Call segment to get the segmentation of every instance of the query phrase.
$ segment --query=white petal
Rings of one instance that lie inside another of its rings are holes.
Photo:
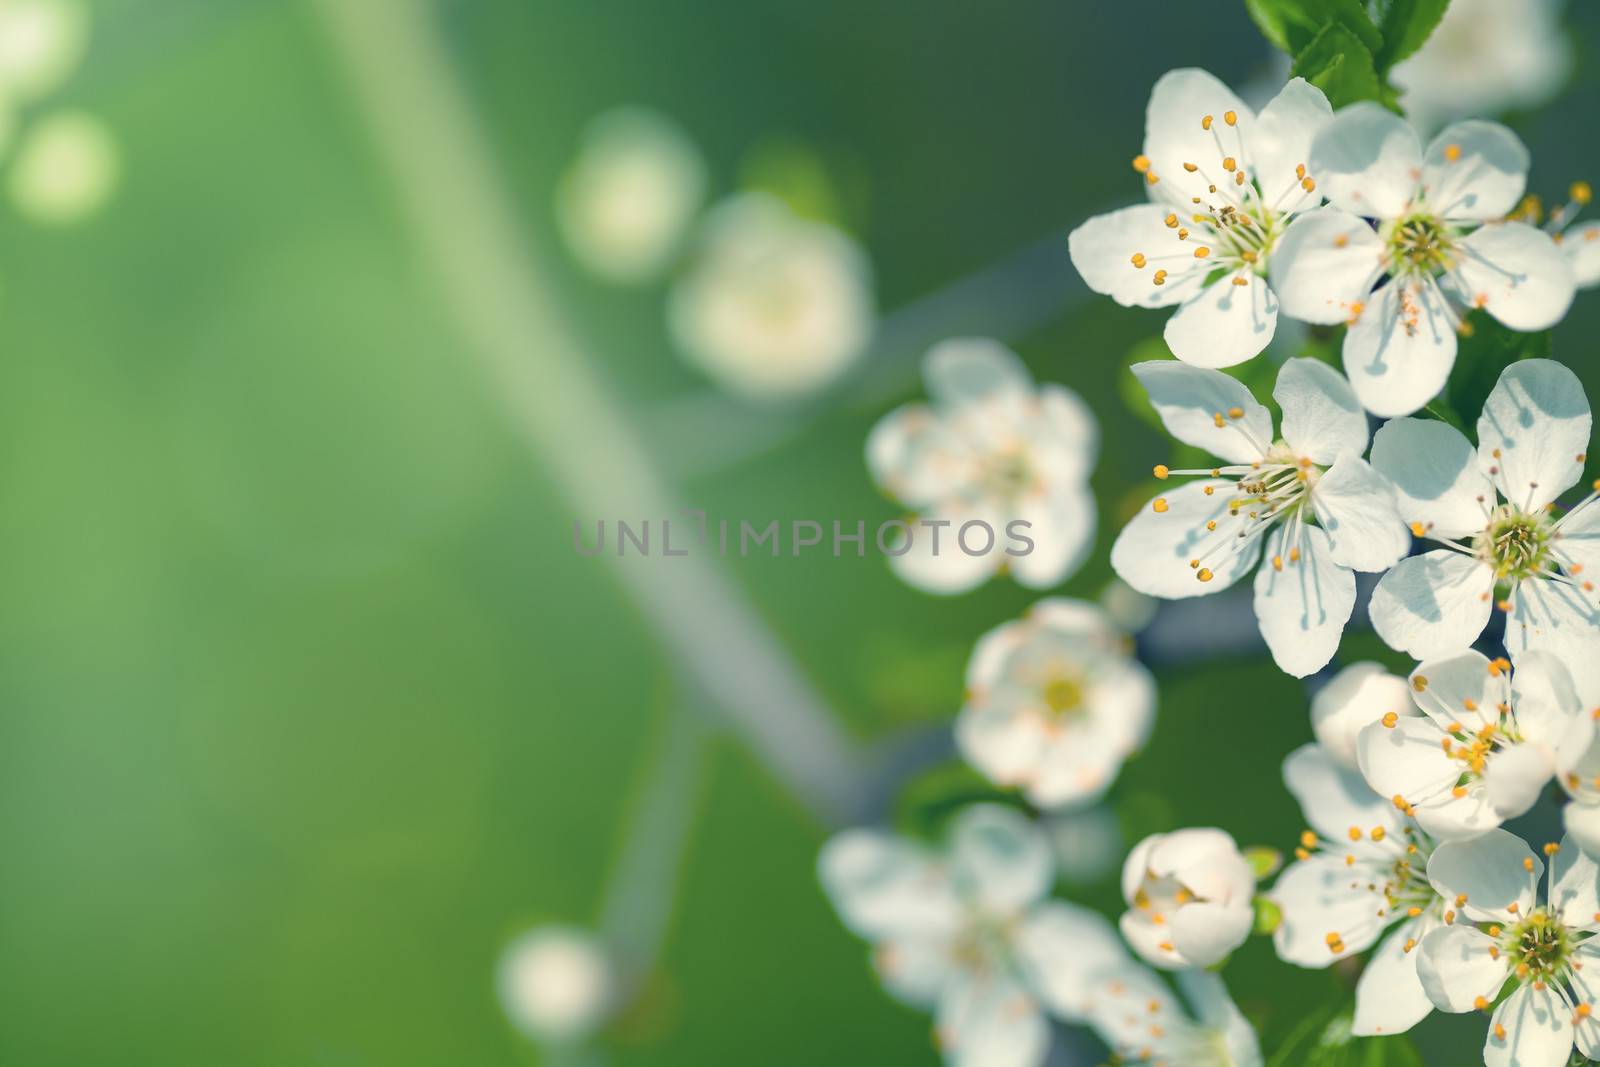
[[[1382,571],[1392,566],[1407,554],[1411,546],[1410,534],[1400,516],[1398,499],[1393,485],[1357,454],[1346,453],[1321,477],[1313,491],[1312,498],[1318,517],[1327,533],[1334,560],[1344,566],[1363,571]]]
[[[1417,974],[1419,950],[1415,943],[1409,952],[1405,950],[1408,942],[1420,942],[1433,925],[1424,916],[1403,923],[1388,935],[1369,959],[1356,985],[1356,1006],[1352,1027],[1354,1036],[1390,1035],[1407,1031],[1432,1011],[1434,1006]]]
[[[1191,966],[1208,967],[1220,962],[1248,939],[1254,920],[1253,908],[1247,899],[1241,903],[1226,904],[1209,902],[1184,905],[1171,918],[1171,940],[1175,948]]]
[[[986,632],[979,638],[969,659],[965,679],[965,687],[973,697],[968,702],[981,709],[985,703],[982,695],[1003,680],[1011,657],[1024,647],[1035,630],[1024,619],[1008,621]]]
[[[1499,321],[1516,330],[1535,331],[1549,328],[1563,319],[1575,296],[1575,282],[1570,262],[1547,234],[1522,222],[1501,222],[1485,225],[1460,241],[1456,288],[1463,302],[1485,309]]]
[[[1207,481],[1185,484],[1163,498],[1167,510],[1157,513],[1149,503],[1125,526],[1112,547],[1111,562],[1118,576],[1134,589],[1147,595],[1175,599],[1209,594],[1229,587],[1253,567],[1261,549],[1259,536],[1240,543],[1235,535],[1241,519],[1228,517],[1228,494],[1234,483],[1226,481]],[[1201,582],[1190,562],[1211,552],[1205,564],[1216,575],[1210,582]],[[1216,531],[1207,530],[1206,522],[1216,522]],[[1209,497],[1203,490],[1209,486],[1215,490]]]
[[[1033,997],[1010,977],[964,974],[947,986],[938,1006],[936,1032],[946,1065],[956,1067],[1039,1067],[1048,1051],[1049,1027]]]
[[[1562,812],[1565,832],[1588,857],[1600,856],[1600,802],[1574,800],[1566,805]]]
[[[1552,986],[1527,984],[1520,987],[1494,1011],[1484,1049],[1484,1067],[1566,1067],[1574,1046],[1574,1030],[1571,1007]],[[1499,1028],[1503,1028],[1505,1039],[1498,1038]]]
[[[1505,369],[1487,399],[1478,422],[1479,457],[1486,474],[1498,466],[1503,495],[1529,511],[1536,511],[1578,482],[1582,476],[1592,430],[1591,411],[1580,380],[1570,369],[1552,360],[1534,359],[1512,363]]]
[[[1104,1042],[1114,1050],[1125,1050],[1149,1045],[1151,1019],[1158,1019],[1167,1024],[1185,1023],[1182,1010],[1167,985],[1148,969],[1130,961],[1126,964],[1102,971],[1093,981],[1091,1025]]]
[[[1239,271],[1206,285],[1200,292],[1183,303],[1167,322],[1164,331],[1164,339],[1174,355],[1189,365],[1206,368],[1220,368],[1238,364],[1259,354],[1273,339],[1279,309],[1277,298],[1265,279],[1248,271]]]
[[[1430,1000],[1442,1011],[1460,1013],[1474,1010],[1478,997],[1492,1002],[1507,978],[1508,966],[1505,955],[1496,960],[1490,953],[1494,941],[1477,928],[1463,924],[1438,927],[1427,934],[1416,948],[1418,976]]]
[[[894,937],[920,938],[935,937],[954,929],[959,913],[950,885],[926,850],[906,840],[876,831],[853,829],[836,834],[824,846],[818,858],[818,878],[845,925],[860,936],[874,941]]]
[[[969,707],[963,710],[956,720],[955,734],[959,750],[964,758],[993,782],[1003,787],[1010,787],[1032,780],[1046,745],[1042,722],[1038,717],[1006,710],[986,711]]]
[[[1082,907],[1059,901],[1049,901],[1033,910],[1015,937],[1018,956],[1033,986],[1053,1014],[1073,1023],[1084,1020],[1089,1012],[1091,983],[1097,973],[1129,959],[1112,926],[1100,915]]]
[[[1343,344],[1343,364],[1356,393],[1368,410],[1382,417],[1404,416],[1421,408],[1441,391],[1453,366],[1457,350],[1457,336],[1439,291],[1434,285],[1395,280],[1382,286],[1349,328]]]
[[[1390,799],[1375,792],[1359,772],[1336,763],[1321,746],[1309,744],[1295,749],[1284,761],[1283,776],[1286,787],[1295,797],[1308,824],[1326,840],[1346,841],[1353,827],[1369,837],[1374,828],[1382,827],[1388,836],[1402,833],[1403,825]]]
[[[1038,418],[1030,421],[1029,441],[1043,477],[1053,485],[1075,480],[1085,480],[1093,468],[1098,450],[1099,429],[1092,410],[1078,393],[1058,383],[1044,383],[1037,390]]]
[[[957,443],[952,440],[946,426],[925,403],[913,403],[902,406],[880,419],[869,434],[866,445],[867,465],[875,483],[901,503],[912,508],[922,507],[942,498],[951,489],[948,468],[941,460]]]
[[[1172,70],[1161,76],[1153,87],[1146,113],[1144,151],[1160,181],[1151,191],[1158,195],[1176,196],[1176,202],[1187,204],[1191,196],[1208,196],[1207,185],[1222,175],[1222,159],[1228,155],[1247,160],[1241,139],[1248,144],[1254,120],[1253,114],[1228,87],[1204,70],[1190,68]],[[1232,110],[1238,126],[1227,126],[1224,117]],[[1206,114],[1215,117],[1210,131],[1201,124]],[[1199,171],[1191,174],[1184,169],[1185,162],[1197,166]]]
[[[1510,700],[1510,690],[1503,675],[1491,672],[1489,659],[1481,653],[1469,649],[1450,656],[1428,660],[1418,665],[1410,677],[1413,699],[1419,709],[1442,728],[1463,724],[1473,733],[1490,722],[1499,724],[1498,706]]]
[[[951,827],[951,873],[963,887],[989,908],[1001,913],[1023,907],[1045,896],[1054,880],[1054,864],[1047,839],[1027,817],[1013,808],[983,803],[963,809]]]
[[[1000,395],[1026,396],[1034,391],[1033,377],[1017,355],[1001,343],[987,338],[967,337],[945,340],[932,347],[923,359],[922,372],[929,394],[937,408],[945,412],[957,410],[971,403]]]
[[[1319,527],[1304,527],[1300,539],[1300,560],[1283,559],[1282,571],[1270,564],[1258,568],[1254,584],[1254,608],[1261,631],[1279,668],[1294,676],[1302,678],[1323,668],[1335,653],[1355,602],[1355,580],[1353,572],[1335,562],[1327,533]]]
[[[1261,459],[1274,437],[1271,415],[1241,382],[1218,371],[1193,367],[1177,361],[1160,360],[1137,363],[1131,367],[1166,429],[1179,440],[1233,463],[1249,463]],[[1228,413],[1237,409],[1243,414],[1232,418]]]
[[[1445,735],[1431,721],[1418,717],[1400,718],[1393,728],[1376,723],[1364,728],[1358,738],[1358,752],[1362,772],[1372,789],[1381,797],[1391,798],[1399,796],[1414,804],[1433,799],[1447,792],[1460,776],[1460,765],[1442,750],[1441,738]]]
[[[1157,204],[1141,204],[1093,217],[1071,232],[1068,240],[1070,260],[1091,290],[1111,297],[1123,306],[1167,307],[1194,296],[1207,272],[1207,263],[1193,259],[1190,247],[1180,248],[1175,231],[1164,222],[1174,209]],[[1158,268],[1168,272],[1163,285],[1153,283]],[[1145,267],[1135,267],[1133,257],[1137,254],[1146,258]],[[1174,254],[1185,257],[1177,261],[1162,258]]]
[[[1451,901],[1464,894],[1467,899],[1461,910],[1475,921],[1508,923],[1515,921],[1515,915],[1529,915],[1535,902],[1536,888],[1544,872],[1544,864],[1520,837],[1502,829],[1493,829],[1476,838],[1441,843],[1428,859],[1427,874],[1430,883],[1441,896]],[[1508,910],[1512,904],[1517,904],[1517,911]]]
[[[1221,1037],[1226,1049],[1226,1061],[1233,1067],[1261,1067],[1262,1061],[1259,1046],[1254,1029],[1232,1000],[1220,976],[1206,971],[1190,970],[1177,973],[1175,980],[1202,1026]]]
[[[902,1002],[922,1010],[933,1008],[956,971],[950,943],[943,939],[919,938],[892,938],[876,944],[872,957],[873,965],[885,990]]]
[[[1218,828],[1202,827],[1181,829],[1160,836],[1149,854],[1149,869],[1159,877],[1174,876],[1201,898],[1225,904],[1248,903],[1254,888],[1254,875],[1231,836]]]
[[[1275,950],[1282,960],[1302,967],[1320,968],[1371,946],[1383,929],[1383,921],[1376,916],[1384,901],[1378,894],[1352,887],[1353,879],[1369,877],[1367,869],[1355,874],[1340,855],[1321,853],[1294,863],[1284,871],[1268,895],[1281,911],[1282,921],[1273,934]],[[1334,933],[1340,934],[1341,951],[1331,951],[1327,938]]]
[[[1057,486],[1043,494],[1031,497],[1017,506],[1014,520],[1029,523],[1023,530],[1033,543],[1031,550],[1022,555],[1002,556],[1013,577],[1023,586],[1034,589],[1051,589],[1077,571],[1094,545],[1097,511],[1093,494],[1085,488]],[[997,545],[1015,545],[1003,527],[996,527]],[[996,546],[995,553],[1005,553],[1005,548]]]
[[[1492,610],[1493,570],[1481,561],[1445,548],[1402,560],[1381,578],[1370,599],[1369,614],[1375,630],[1390,647],[1407,652],[1419,659],[1442,656],[1471,645],[1483,631]]]
[[[1422,150],[1416,134],[1403,119],[1374,102],[1360,102],[1340,110],[1314,139],[1309,164],[1310,173],[1329,202],[1356,215],[1382,219],[1402,217],[1417,193],[1422,175]]]
[[[1447,127],[1435,137],[1427,149],[1423,172],[1423,182],[1428,210],[1445,219],[1496,220],[1514,211],[1524,193],[1530,161],[1528,151],[1517,136],[1502,124],[1470,119]]]
[[[1121,886],[1125,902],[1130,908],[1134,906],[1138,891],[1142,888],[1149,869],[1149,858],[1154,849],[1166,835],[1160,834],[1152,834],[1141,840],[1128,854],[1125,860],[1121,877]]]
[[[1390,673],[1379,663],[1364,661],[1344,667],[1314,694],[1310,712],[1313,731],[1323,751],[1345,769],[1358,772],[1357,741],[1360,729],[1378,721],[1390,711],[1400,716],[1417,715],[1406,680]]]
[[[1471,789],[1466,797],[1443,796],[1425,805],[1420,805],[1413,810],[1419,827],[1435,841],[1462,840],[1475,837],[1500,826],[1501,820],[1488,800],[1488,790],[1480,786]]]
[[[1116,738],[1081,728],[1068,730],[1063,736],[1048,743],[1034,775],[1026,783],[1025,795],[1033,806],[1046,810],[1061,807],[1082,807],[1100,798],[1111,784],[1129,752]]]
[[[1326,467],[1345,453],[1364,454],[1368,443],[1367,416],[1348,381],[1328,364],[1309,358],[1295,358],[1285,362],[1278,375],[1273,393],[1282,413],[1281,429],[1284,440],[1297,454]]]
[[[1489,802],[1500,819],[1512,819],[1527,812],[1537,800],[1544,787],[1550,782],[1555,770],[1550,754],[1531,744],[1521,744],[1497,751],[1488,757],[1484,777]]]
[[[1001,531],[993,515],[950,514],[946,515],[928,515],[910,522],[912,540],[910,545],[902,554],[890,557],[890,567],[903,581],[925,592],[938,595],[953,595],[969,591],[993,576],[1002,560],[1009,559],[998,550],[972,556],[962,550],[957,540],[959,530],[966,522],[978,519],[989,522],[999,535]],[[925,524],[942,522],[947,525],[933,526]]]
[[[1420,523],[1427,535],[1443,540],[1465,537],[1485,529],[1494,499],[1492,485],[1479,466],[1477,454],[1462,433],[1442,422],[1407,418],[1389,420],[1375,434],[1371,459],[1373,466],[1394,484],[1400,504],[1401,518],[1408,523]]]
[[[1592,593],[1587,600],[1584,594],[1570,585],[1548,579],[1529,579],[1519,583],[1511,593],[1512,610],[1507,620],[1504,644],[1515,660],[1526,650],[1545,650],[1558,657],[1568,668],[1575,688],[1582,699],[1592,701],[1600,690],[1600,656],[1596,655],[1596,634],[1600,632],[1600,610],[1595,607]]]
[[[1170,924],[1156,925],[1142,911],[1126,911],[1119,918],[1119,929],[1127,943],[1139,957],[1154,966],[1168,970],[1191,966],[1192,962],[1178,953],[1172,941]]]
[[[1557,522],[1555,550],[1570,564],[1579,564],[1583,569],[1593,572],[1600,572],[1600,502],[1592,502],[1580,508],[1574,508]]]
[[[1574,226],[1560,235],[1559,247],[1572,266],[1575,283],[1581,288],[1591,288],[1600,283],[1600,223],[1591,222]]]
[[[1553,750],[1561,744],[1573,723],[1583,712],[1570,672],[1557,656],[1544,651],[1522,651],[1513,660],[1512,700],[1518,731],[1525,740],[1537,743],[1546,750]]]
[[[1334,325],[1349,322],[1367,299],[1377,279],[1383,272],[1384,243],[1366,221],[1336,208],[1320,208],[1296,218],[1280,238],[1270,257],[1270,277],[1284,314],[1307,323]]]
[[[1550,899],[1551,907],[1560,911],[1568,924],[1580,927],[1591,927],[1597,924],[1594,917],[1600,910],[1600,868],[1594,859],[1582,852],[1579,843],[1569,838],[1564,838],[1557,853],[1551,859],[1553,886]]]
[[[1322,91],[1301,78],[1292,78],[1262,110],[1250,134],[1249,153],[1259,182],[1270,197],[1301,181],[1297,168],[1308,164],[1312,139],[1333,116],[1332,108]]]

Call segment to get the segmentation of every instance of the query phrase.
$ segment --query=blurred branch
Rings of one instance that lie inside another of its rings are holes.
[[[590,357],[551,298],[539,263],[493,163],[493,153],[432,23],[433,8],[422,0],[311,0],[369,124],[420,252],[466,339],[465,349],[523,442],[559,483],[575,515],[676,517],[684,508],[661,479],[652,454],[598,379]],[[839,727],[837,718],[768,629],[751,603],[709,554],[669,559],[604,557],[670,657],[702,694],[816,818],[834,824],[850,821],[862,806],[868,785],[860,755]],[[569,525],[563,518],[531,551],[568,552]]]

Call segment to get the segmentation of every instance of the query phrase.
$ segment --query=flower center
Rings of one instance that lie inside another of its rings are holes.
[[[951,957],[959,966],[976,974],[989,974],[1000,970],[1009,958],[1013,926],[1010,920],[974,912],[951,946]]]
[[[1441,221],[1432,215],[1419,213],[1386,224],[1381,232],[1387,248],[1390,273],[1396,276],[1429,276],[1453,268],[1455,247],[1453,234]]]
[[[980,481],[990,495],[1007,500],[1013,500],[1026,494],[1037,481],[1025,450],[1014,448],[1008,448],[987,454],[981,462]]]
[[[1475,537],[1473,544],[1474,554],[1495,569],[1497,579],[1513,583],[1543,574],[1549,562],[1552,530],[1547,511],[1528,512],[1508,502],[1497,508],[1485,529]]]
[[[1562,974],[1575,946],[1565,925],[1546,908],[1541,907],[1502,934],[1500,944],[1502,950],[1520,980],[1553,980]]]
[[[1048,680],[1042,688],[1042,697],[1046,707],[1058,717],[1068,717],[1083,710],[1084,690],[1081,679],[1064,675],[1058,675]]]

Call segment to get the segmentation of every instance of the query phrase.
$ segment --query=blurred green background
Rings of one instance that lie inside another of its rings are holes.
[[[262,0],[103,0],[86,66],[56,99],[101,114],[123,148],[122,187],[101,216],[70,229],[0,215],[0,986],[0,1062],[22,1064],[514,1064],[539,1057],[504,1021],[492,988],[495,959],[509,936],[538,921],[592,923],[679,697],[672,660],[604,563],[570,551],[572,508],[514,428],[437,289],[323,22],[309,3]],[[1268,49],[1235,2],[1179,9],[1164,0],[971,4],[443,0],[434,19],[519,208],[518,227],[584,348],[667,470],[689,471],[677,495],[724,517],[892,517],[860,460],[865,433],[893,401],[844,390],[781,445],[724,464],[674,463],[727,429],[652,416],[706,386],[665,343],[660,288],[624,291],[592,282],[563,256],[551,221],[551,192],[587,118],[617,103],[647,103],[682,121],[709,158],[715,191],[731,190],[746,152],[774,135],[803,139],[841,176],[846,221],[874,256],[881,305],[890,312],[1140,194],[1126,163],[1139,147],[1148,86],[1167,68],[1199,63],[1235,85],[1272,72]],[[920,1063],[932,1060],[927,1020],[888,1001],[813,882],[814,853],[827,832],[736,740],[717,739],[702,774],[663,954],[637,1001],[599,1040],[613,1063]],[[951,719],[971,642],[1035,598],[1007,581],[946,601],[909,590],[877,559],[729,561],[729,570],[855,738],[870,743]],[[1163,669],[1158,731],[1113,794],[1129,834],[1189,824],[1221,824],[1243,842],[1287,846],[1302,824],[1276,768],[1308,732],[1305,688],[1253,653]],[[1009,339],[1041,377],[1072,384],[1102,417],[1099,547],[1065,592],[1097,596],[1112,536],[1168,446],[1120,401],[1119,376],[1130,348],[1158,331],[1160,316],[1082,299],[1061,241],[1037,286],[1043,324]],[[1564,97],[1514,124],[1533,150],[1536,192],[1600,173],[1594,138],[1600,8],[1580,2],[1571,13],[1579,69]],[[1258,940],[1227,969],[1235,995],[1272,1041],[1349,979],[1280,965]],[[1586,295],[1557,333],[1556,351],[1600,398],[1600,301]],[[1482,1028],[1434,1017],[1418,1036],[1432,1063],[1473,1055]],[[901,398],[920,394],[912,350],[872,353]],[[1076,895],[1115,914],[1115,884],[1104,879]],[[1344,661],[1382,652],[1366,633],[1346,639]],[[999,329],[975,307],[965,329]]]

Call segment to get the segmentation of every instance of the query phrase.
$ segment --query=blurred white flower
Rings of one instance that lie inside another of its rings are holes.
[[[933,348],[924,360],[923,375],[932,404],[907,403],[878,422],[867,440],[866,458],[874,480],[890,496],[920,515],[907,548],[890,563],[903,580],[930,593],[954,594],[975,588],[1005,565],[1021,584],[1035,589],[1055,586],[1075,571],[1094,542],[1095,504],[1087,482],[1098,449],[1095,417],[1076,393],[1054,382],[1037,387],[1021,359],[996,341],[972,338],[946,341]],[[982,521],[998,536],[990,551],[970,555],[958,542],[964,525]],[[1002,550],[1014,528],[1033,543],[1031,549]]]
[[[1548,235],[1522,222],[1504,219],[1522,200],[1529,163],[1528,152],[1513,132],[1498,124],[1475,120],[1447,127],[1424,149],[1412,127],[1377,103],[1361,102],[1341,110],[1317,135],[1311,146],[1311,164],[1331,205],[1296,218],[1277,246],[1271,278],[1286,314],[1310,323],[1350,325],[1343,343],[1344,369],[1366,409],[1385,417],[1414,413],[1441,391],[1455,362],[1461,318],[1454,305],[1483,309],[1513,330],[1534,331],[1551,327],[1568,312],[1575,290],[1572,267]]]
[[[695,145],[676,123],[657,112],[638,107],[620,107],[596,117],[585,128],[577,156],[563,176],[557,189],[556,219],[573,255],[594,274],[615,282],[645,281],[658,275],[670,264],[704,198],[706,183],[705,165]]]
[[[967,698],[956,724],[956,738],[964,757],[998,785],[1019,787],[1036,808],[1085,806],[1101,797],[1114,780],[1124,760],[1145,742],[1154,723],[1156,687],[1146,668],[1130,657],[1129,641],[1098,607],[1079,601],[1051,597],[1032,606],[1023,618],[993,629],[979,640],[967,668]]]
[[[945,855],[889,833],[858,829],[841,832],[825,845],[819,858],[819,879],[847,928],[874,944],[873,963],[886,990],[907,1004],[935,1012],[935,1037],[947,1063],[971,1067],[1032,1067],[1044,1061],[1050,1043],[1047,1014],[1074,1023],[1086,1019],[1092,974],[1126,960],[1126,953],[1107,922],[1096,913],[1048,897],[1054,874],[1049,842],[1019,811],[991,805],[976,805],[956,816]]]
[[[1342,669],[1317,692],[1312,701],[1310,714],[1313,731],[1322,750],[1346,770],[1358,772],[1357,738],[1363,728],[1393,711],[1398,716],[1412,716],[1421,714],[1414,706],[1406,680],[1387,671],[1381,664],[1367,661],[1349,665]]]
[[[1588,734],[1574,735],[1582,713],[1567,669],[1552,655],[1536,652],[1520,653],[1512,663],[1469,651],[1450,657],[1421,663],[1411,675],[1410,684],[1423,717],[1389,717],[1365,727],[1359,737],[1360,766],[1368,782],[1380,795],[1400,798],[1421,827],[1438,840],[1478,835],[1528,811],[1557,771],[1575,763],[1587,745]]]
[[[1494,1005],[1484,1052],[1485,1067],[1565,1067],[1575,1044],[1587,1059],[1600,1055],[1600,1020],[1594,1013],[1600,994],[1600,942],[1591,937],[1600,923],[1600,869],[1569,842],[1544,847],[1551,861],[1546,903],[1538,904],[1538,884],[1545,866],[1521,838],[1496,828],[1474,839],[1441,843],[1428,862],[1428,876],[1436,891],[1447,899],[1462,901],[1463,922],[1436,927],[1421,940],[1417,967],[1423,986],[1435,1006],[1446,1012],[1488,1011]],[[1509,982],[1512,992],[1501,1001],[1499,997]]]
[[[1169,71],[1154,85],[1147,112],[1144,151],[1133,163],[1143,175],[1151,202],[1092,218],[1069,235],[1071,261],[1090,288],[1126,306],[1178,307],[1165,327],[1165,341],[1179,359],[1201,367],[1225,367],[1254,357],[1273,339],[1279,304],[1266,275],[1276,239],[1295,214],[1322,203],[1306,167],[1312,138],[1333,112],[1321,90],[1296,77],[1257,116],[1214,76],[1198,68]]]
[[[1233,1002],[1219,975],[1193,970],[1180,972],[1175,978],[1190,1006],[1187,1011],[1156,974],[1132,962],[1099,974],[1093,983],[1090,1025],[1114,1054],[1118,1067],[1259,1067],[1263,1062],[1256,1033]]]
[[[103,123],[93,116],[78,112],[61,112],[29,125],[19,146],[9,174],[10,193],[19,211],[39,223],[61,224],[79,221],[99,210],[113,193],[120,176],[120,155],[115,141]]]
[[[1119,920],[1126,941],[1147,961],[1161,968],[1209,967],[1221,961],[1248,938],[1254,919],[1253,897],[1255,882],[1253,870],[1228,834],[1216,828],[1190,828],[1144,838],[1127,857],[1122,874],[1122,890],[1129,909]]]
[[[1565,0],[1452,0],[1442,20],[1419,51],[1393,68],[1391,79],[1402,91],[1401,103],[1411,120],[1427,133],[1454,119],[1499,114],[1508,110],[1536,107],[1552,99],[1564,84],[1571,69],[1572,50],[1560,26]]]
[[[1278,957],[1302,967],[1318,968],[1378,945],[1357,983],[1353,1033],[1360,1036],[1400,1033],[1411,1028],[1433,1009],[1416,973],[1416,945],[1430,929],[1455,918],[1455,912],[1433,889],[1423,873],[1434,842],[1398,810],[1395,802],[1376,794],[1359,773],[1344,766],[1320,745],[1305,745],[1291,753],[1283,764],[1283,779],[1309,824],[1296,850],[1296,861],[1285,869],[1268,895],[1282,915],[1273,937]]]
[[[81,62],[87,42],[89,22],[87,7],[77,0],[0,0],[0,97],[8,101],[23,101],[35,98],[56,88]]]
[[[864,353],[876,324],[870,262],[855,242],[831,226],[795,216],[778,198],[747,192],[722,203],[707,215],[689,268],[669,296],[669,327],[683,357],[726,389],[752,399],[770,401],[813,392],[834,380]]]
[[[1112,548],[1111,562],[1118,575],[1140,592],[1170,599],[1210,594],[1233,585],[1270,552],[1254,581],[1254,605],[1260,630],[1281,670],[1302,677],[1321,669],[1335,653],[1355,601],[1355,570],[1380,571],[1399,561],[1410,545],[1389,483],[1362,458],[1368,439],[1367,420],[1348,383],[1327,364],[1303,358],[1289,360],[1280,371],[1273,394],[1283,412],[1281,439],[1274,434],[1271,415],[1240,382],[1222,373],[1162,359],[1132,366],[1166,428],[1174,437],[1222,459],[1216,468],[1174,471],[1158,465],[1155,476],[1192,475],[1204,478],[1155,499],[1126,525]]]
[[[1388,421],[1375,436],[1371,463],[1397,487],[1401,514],[1417,536],[1431,538],[1445,547],[1403,560],[1379,580],[1368,607],[1374,627],[1386,643],[1421,660],[1450,655],[1475,643],[1497,604],[1508,613],[1505,643],[1514,656],[1525,650],[1550,650],[1569,667],[1580,693],[1600,692],[1600,604],[1591,575],[1600,571],[1600,510],[1593,492],[1558,517],[1550,511],[1557,497],[1580,480],[1590,443],[1591,415],[1580,381],[1568,368],[1547,359],[1514,362],[1500,375],[1479,419],[1476,451],[1461,433],[1443,422],[1405,418]]]
[[[611,962],[595,936],[577,928],[551,926],[533,929],[511,942],[501,954],[497,985],[503,1009],[515,1027],[531,1039],[559,1043],[580,1040],[596,1029],[615,1005],[616,981]]]

